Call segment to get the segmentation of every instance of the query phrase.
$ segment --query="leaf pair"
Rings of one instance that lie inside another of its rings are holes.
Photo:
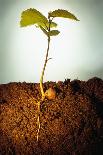
[[[59,34],[60,32],[57,30],[50,30],[50,28],[53,28],[57,26],[58,25],[54,22],[52,22],[53,18],[57,17],[68,18],[73,20],[80,21],[75,17],[76,16],[66,10],[59,9],[48,13],[48,19],[40,12],[37,10],[33,8],[29,8],[31,9],[28,9],[22,12],[21,17],[20,26],[23,27],[31,25],[35,25],[36,23],[36,26],[40,28],[44,33],[45,34],[48,36],[54,36]]]
[[[41,26],[40,25],[40,29],[44,32],[45,35],[46,33],[47,37],[51,36],[55,36],[59,34],[61,32],[57,30],[52,30],[48,32]]]

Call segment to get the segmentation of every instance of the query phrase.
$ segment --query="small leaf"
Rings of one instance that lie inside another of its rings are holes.
[[[59,9],[51,12],[49,12],[49,17],[59,17],[68,18],[74,20],[79,21],[74,14],[71,13],[66,10]]]
[[[47,37],[51,36],[55,36],[59,34],[60,32],[57,30],[52,30],[48,32],[41,26],[40,25],[40,29],[44,32],[42,33],[46,34]]]
[[[48,33],[41,25],[40,28],[43,32],[45,34],[48,36]]]
[[[53,22],[51,22],[50,27],[51,28],[57,27],[57,23]],[[48,25],[49,25],[49,24],[48,23]]]
[[[21,17],[20,26],[23,27],[35,24],[42,25],[40,26],[44,25],[43,26],[47,23],[48,23],[48,21],[46,17],[41,13],[37,10],[33,8],[29,8],[31,9],[28,9],[22,12]]]
[[[59,34],[61,32],[57,30],[50,30],[52,31],[48,32],[48,35],[51,36],[55,36]]]

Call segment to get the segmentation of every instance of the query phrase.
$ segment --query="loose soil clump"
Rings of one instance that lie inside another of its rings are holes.
[[[37,127],[38,107],[37,103],[41,96],[40,91],[40,87],[38,83],[25,83],[27,82],[20,83],[12,82],[14,83],[2,84],[0,86],[0,155],[102,155],[103,153],[103,80],[95,77],[86,81],[75,80],[71,81],[68,79],[63,82],[61,81],[57,82],[48,82],[44,83],[44,88],[45,92],[50,88],[54,89],[56,93],[55,98],[51,100],[46,98],[42,103],[41,101],[40,124],[41,125],[40,129],[38,143],[37,140]]]

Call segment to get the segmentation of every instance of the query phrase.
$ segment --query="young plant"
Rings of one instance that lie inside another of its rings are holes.
[[[53,36],[59,35],[58,34],[61,32],[54,28],[57,27],[57,23],[53,22],[53,19],[57,17],[60,17],[74,20],[79,21],[74,14],[71,13],[66,10],[64,10],[60,9],[48,12],[48,17],[45,17],[42,13],[37,10],[33,8],[29,8],[31,9],[28,9],[22,12],[21,17],[20,26],[22,27],[31,26],[29,25],[34,25],[38,28],[42,30],[42,32],[46,35],[48,43],[47,48],[45,60],[41,75],[40,80],[40,89],[42,97],[41,100],[42,102],[47,96],[49,100],[49,97],[46,95],[49,94],[49,96],[51,91],[53,95],[53,97],[53,99],[55,95],[54,94],[56,93],[53,94],[53,90],[49,89],[49,92],[46,91],[46,93],[44,92],[43,87],[43,80],[44,74],[46,67],[47,63],[50,58],[48,58],[50,43],[52,35]],[[38,103],[38,126],[37,141],[38,139],[38,135],[40,127],[39,115],[40,113],[40,100]],[[50,100],[52,98],[51,96]]]
[[[40,80],[40,87],[42,98],[43,101],[45,97],[45,93],[43,89],[43,79],[45,70],[47,63],[50,58],[48,58],[49,49],[50,45],[51,37],[54,36],[58,35],[60,33],[59,31],[54,29],[53,30],[51,29],[57,27],[57,24],[54,22],[53,21],[54,18],[59,17],[66,18],[78,21],[79,20],[75,17],[76,16],[66,10],[59,9],[48,13],[48,18],[45,17],[42,13],[37,10],[33,8],[29,8],[31,9],[28,9],[22,12],[21,17],[20,26],[23,27],[29,26],[32,25],[36,25],[36,27],[42,30],[42,31],[46,36],[48,40],[48,44],[47,49],[45,61],[41,75]]]

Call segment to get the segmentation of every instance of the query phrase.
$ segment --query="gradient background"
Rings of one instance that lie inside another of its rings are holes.
[[[76,15],[80,20],[79,22],[59,18],[55,20],[58,24],[58,29],[61,33],[56,37],[52,37],[49,55],[52,59],[48,62],[44,78],[44,81],[54,81],[65,80],[66,78],[75,79],[86,80],[95,76],[103,78],[103,0],[21,0],[0,0],[0,83],[17,82],[24,82],[22,81],[31,82],[39,82],[39,80],[44,62],[47,45],[47,39],[43,33],[38,29],[33,26],[28,27],[24,28],[20,28],[19,24],[21,13],[24,10],[30,8],[35,8],[42,12],[45,15],[47,15],[48,11],[53,10],[60,8],[69,10]]]

